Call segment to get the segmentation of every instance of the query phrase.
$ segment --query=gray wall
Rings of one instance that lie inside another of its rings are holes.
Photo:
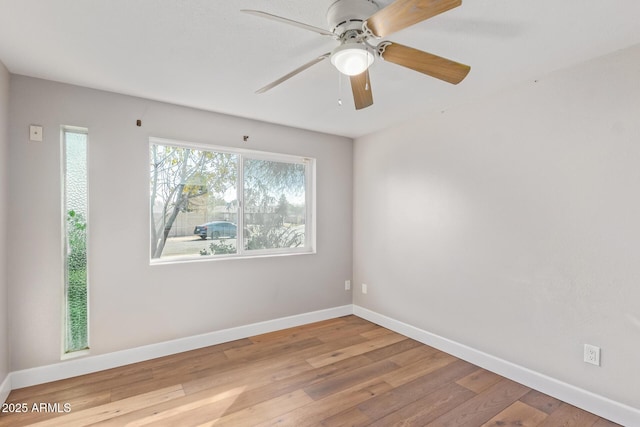
[[[638,357],[640,348],[640,144],[640,45],[545,77],[475,103],[448,110],[354,141],[354,303],[369,309],[620,402],[640,408]],[[589,366],[582,361],[584,342],[602,347],[602,367]],[[368,283],[368,294],[360,294],[360,283]]]
[[[8,182],[8,174],[7,169],[9,164],[8,153],[8,126],[9,104],[9,90],[10,76],[8,71],[4,65],[0,61],[0,384],[4,381],[10,370],[9,359],[8,334],[8,307],[7,298],[8,294],[7,255],[7,221],[8,191],[9,187]]]
[[[344,280],[349,279],[352,271],[352,141],[348,139],[191,109],[167,104],[14,75],[11,80],[11,89],[9,231],[10,335],[12,371],[54,363],[60,360],[62,292],[60,170],[60,125],[71,125],[89,128],[90,232],[89,239],[90,323],[92,355],[100,354],[351,303],[351,292],[344,292]],[[317,254],[250,259],[149,265],[149,189],[148,140],[150,136],[308,156],[317,158]],[[44,142],[28,142],[28,124],[44,125]],[[136,127],[135,119],[142,119],[143,127]],[[248,143],[242,142],[242,135],[250,135]]]

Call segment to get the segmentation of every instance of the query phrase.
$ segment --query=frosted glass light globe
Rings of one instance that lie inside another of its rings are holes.
[[[349,76],[355,76],[367,70],[374,60],[374,56],[364,45],[356,43],[351,43],[347,44],[344,44],[338,47],[332,52],[331,59],[332,64],[342,73]]]

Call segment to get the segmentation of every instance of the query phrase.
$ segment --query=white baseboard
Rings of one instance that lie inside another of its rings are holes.
[[[5,402],[9,394],[12,389],[11,373],[9,373],[5,378],[1,384],[0,382],[0,404]]]
[[[189,337],[95,356],[90,356],[67,360],[55,364],[12,372],[10,376],[9,389],[15,389],[73,377],[126,365],[182,352],[288,328],[352,314],[353,305],[349,305],[295,315]]]
[[[505,377],[549,395],[607,419],[626,426],[640,426],[640,410],[563,382],[464,345],[388,317],[359,306],[353,305],[353,314],[420,342],[428,345]]]

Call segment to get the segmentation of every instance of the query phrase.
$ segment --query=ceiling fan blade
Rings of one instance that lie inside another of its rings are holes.
[[[375,13],[365,21],[367,27],[376,37],[383,37],[427,19],[461,5],[461,0],[397,0]]]
[[[381,56],[385,61],[394,63],[428,75],[452,84],[458,84],[466,77],[470,70],[469,66],[441,57],[416,49],[395,43],[387,42],[382,42],[379,46],[383,46]]]
[[[264,12],[255,10],[246,10],[240,10],[242,12],[265,18],[295,26],[304,29],[318,33],[322,35],[329,36],[337,38],[335,34],[331,32],[318,27],[313,26],[296,21],[286,18]]]
[[[301,66],[277,80],[267,85],[256,91],[257,95],[263,93],[273,88],[294,76],[316,64],[327,58],[331,56],[331,53],[326,53]]]
[[[373,99],[368,69],[363,72],[364,73],[350,77],[350,80],[356,111],[370,106],[373,104]]]

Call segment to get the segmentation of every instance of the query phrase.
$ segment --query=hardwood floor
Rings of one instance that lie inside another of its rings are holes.
[[[41,426],[274,426],[558,426],[601,427],[618,425],[354,316],[347,316],[174,355],[74,378],[12,391],[4,408],[26,407],[27,413],[0,414],[0,426],[36,425]]]

